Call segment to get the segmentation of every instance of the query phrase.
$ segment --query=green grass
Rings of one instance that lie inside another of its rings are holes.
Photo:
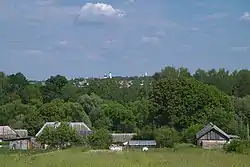
[[[221,151],[204,150],[195,148],[187,148],[179,149],[176,151],[160,149],[153,150],[149,150],[149,152],[134,151],[112,152],[103,151],[101,152],[95,151],[91,152],[87,152],[82,148],[73,148],[71,149],[58,151],[24,156],[23,154],[13,154],[9,155],[5,154],[0,154],[1,167],[245,167],[250,166],[250,156],[243,155],[237,154],[226,154]]]

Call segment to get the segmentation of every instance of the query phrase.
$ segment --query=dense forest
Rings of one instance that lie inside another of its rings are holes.
[[[212,122],[220,127],[227,132],[236,134],[246,138],[246,127],[250,119],[250,70],[245,70],[235,71],[231,73],[223,69],[216,70],[214,69],[207,71],[199,69],[192,75],[186,68],[180,68],[166,67],[152,76],[136,77],[117,77],[104,79],[92,78],[87,79],[79,78],[69,80],[65,77],[60,75],[52,76],[45,81],[30,81],[21,73],[9,75],[0,72],[0,125],[9,125],[18,129],[23,128],[28,130],[30,135],[34,135],[42,126],[46,121],[83,121],[93,129],[97,129],[104,128],[113,132],[141,132],[156,129],[161,131],[161,127],[168,127],[178,132],[183,132],[197,125],[203,125]]]

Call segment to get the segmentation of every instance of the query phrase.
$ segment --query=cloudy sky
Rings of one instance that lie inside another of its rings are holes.
[[[104,0],[100,1],[82,0],[0,0],[0,70],[8,74],[22,71],[29,79],[45,79],[52,75],[60,74],[69,77],[89,76],[101,77],[105,73],[111,72],[115,75],[139,75],[146,72],[150,74],[168,65],[178,67],[183,66],[189,68],[191,72],[198,68],[209,69],[222,67],[230,70],[250,67],[250,0]]]

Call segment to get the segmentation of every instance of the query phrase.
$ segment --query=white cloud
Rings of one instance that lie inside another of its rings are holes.
[[[205,17],[205,19],[221,19],[226,17],[230,14],[226,13],[212,13],[214,14],[210,14]]]
[[[196,27],[194,27],[190,29],[193,31],[198,31],[200,29]]]
[[[230,49],[233,51],[241,52],[245,52],[249,50],[250,50],[250,46],[235,46]]]
[[[33,55],[37,55],[42,53],[42,51],[38,49],[29,49],[31,50],[27,50],[23,51],[26,53],[24,54]]]
[[[103,19],[118,18],[125,16],[125,12],[122,11],[122,10],[114,8],[114,7],[108,4],[102,3],[94,3],[96,4],[91,3],[87,3],[81,7],[79,14],[78,20],[81,21],[103,21]]]
[[[59,42],[59,45],[67,45],[68,43],[68,41],[64,40],[63,40]]]
[[[155,36],[151,37],[143,36],[142,38],[142,42],[149,43],[155,43],[159,41],[159,38],[157,37],[153,37]]]
[[[42,6],[49,5],[53,4],[55,0],[36,0],[36,2],[37,4]]]
[[[127,4],[132,4],[136,2],[136,0],[128,0],[124,3]]]
[[[250,21],[250,12],[245,12],[240,18],[240,20],[246,20]]]
[[[183,45],[182,47],[185,49],[189,50],[193,48],[191,45]]]

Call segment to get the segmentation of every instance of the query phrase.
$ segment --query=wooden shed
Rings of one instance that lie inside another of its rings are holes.
[[[81,135],[85,136],[91,134],[92,132],[92,130],[83,122],[68,122],[68,125],[74,129]],[[37,137],[42,134],[44,129],[47,127],[51,127],[56,128],[60,126],[61,124],[61,122],[46,122],[43,126],[35,136],[36,137]]]
[[[196,137],[197,145],[203,147],[201,148],[209,149],[218,148],[222,148],[224,144],[229,142],[233,139],[235,139],[239,138],[238,136],[234,135],[229,135],[218,127],[212,123],[210,123],[207,125],[196,134]]]
[[[7,140],[9,141],[9,149],[12,150],[27,150],[32,148],[32,146],[31,137],[24,137],[20,138],[11,139]]]
[[[9,126],[0,126],[0,139],[5,140],[6,139],[10,139],[14,138],[19,137],[18,133],[13,129]]]
[[[131,140],[123,144],[126,146],[130,148],[135,148],[150,147],[155,147],[157,143],[156,142],[155,140]]]
[[[132,140],[132,138],[136,135],[138,134],[134,133],[111,133],[112,138],[112,142],[115,143],[122,143],[127,142],[131,140]]]

